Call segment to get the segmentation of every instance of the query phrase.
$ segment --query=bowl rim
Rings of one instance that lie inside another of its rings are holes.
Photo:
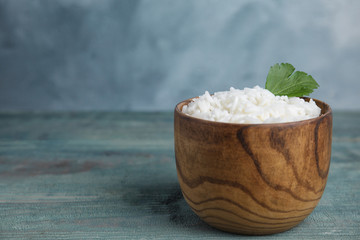
[[[233,126],[237,127],[252,126],[262,126],[266,127],[277,126],[285,126],[298,125],[307,124],[316,121],[314,122],[321,120],[329,115],[332,116],[332,110],[329,104],[320,100],[314,98],[306,97],[299,97],[307,101],[311,99],[316,102],[317,106],[321,108],[321,112],[326,111],[317,117],[304,120],[287,122],[277,123],[237,123],[221,122],[208,120],[199,118],[186,114],[181,111],[183,106],[188,104],[194,99],[199,98],[198,96],[196,97],[190,98],[182,101],[176,104],[174,111],[174,113],[179,115],[180,117],[188,119],[192,121],[220,126]],[[319,103],[325,107],[324,109],[319,106],[318,103]]]

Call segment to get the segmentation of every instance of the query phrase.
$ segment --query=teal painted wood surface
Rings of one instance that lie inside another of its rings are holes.
[[[360,239],[360,113],[334,112],[334,121],[332,159],[328,183],[324,194],[316,210],[300,225],[284,233],[262,237],[241,236],[222,232],[214,229],[202,222],[187,206],[181,194],[177,180],[173,147],[173,113],[0,113],[0,239],[222,239]]]

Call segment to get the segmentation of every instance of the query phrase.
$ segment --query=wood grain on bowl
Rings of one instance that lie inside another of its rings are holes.
[[[320,199],[325,188],[330,164],[332,127],[332,112],[330,107],[321,101],[315,100],[317,104],[322,110],[322,115],[317,118],[297,122],[274,124],[234,124],[213,122],[195,118],[182,113],[181,108],[190,101],[188,100],[177,105],[174,112],[174,127],[176,164],[179,182],[185,199],[194,212],[208,224],[222,230],[236,233],[254,235],[270,234],[285,231],[297,225],[313,211]]]

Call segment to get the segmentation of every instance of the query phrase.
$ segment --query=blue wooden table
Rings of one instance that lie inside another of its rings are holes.
[[[248,237],[221,232],[210,227],[201,221],[191,210],[184,201],[178,184],[174,159],[173,134],[173,113],[75,113],[0,113],[0,239],[222,239],[360,239],[360,113],[334,112],[332,160],[328,182],[324,195],[315,211],[302,223],[289,231],[280,234],[262,237]]]

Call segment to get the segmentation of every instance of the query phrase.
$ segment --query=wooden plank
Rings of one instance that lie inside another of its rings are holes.
[[[172,113],[0,113],[0,239],[191,239],[248,238],[215,230],[203,223],[189,208],[181,195],[177,180],[173,149],[173,120]],[[360,113],[335,112],[332,160],[328,182],[324,195],[315,211],[301,224],[287,232],[275,235],[262,237],[253,237],[250,239],[360,239],[360,125]]]

